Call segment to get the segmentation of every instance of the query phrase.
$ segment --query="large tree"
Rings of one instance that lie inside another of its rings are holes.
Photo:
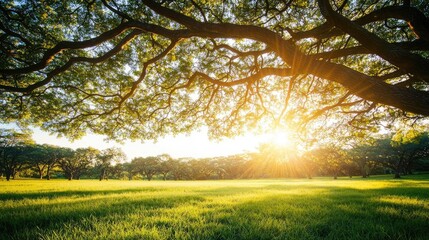
[[[273,123],[278,124],[305,122],[326,115],[344,114],[340,122],[354,125],[368,118],[378,120],[404,113],[408,117],[429,116],[429,28],[428,19],[429,5],[427,1],[414,1],[320,0],[316,1],[286,0],[255,1],[251,0],[231,1],[212,0],[208,1],[185,0],[177,1],[135,0],[123,1],[115,0],[27,1],[5,0],[0,3],[0,117],[5,122],[18,120],[23,123],[39,125],[48,130],[74,137],[78,137],[87,130],[117,138],[156,138],[164,134],[190,131],[205,124],[213,135],[228,135]]]

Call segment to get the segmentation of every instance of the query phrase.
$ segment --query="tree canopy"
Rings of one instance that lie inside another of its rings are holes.
[[[135,138],[152,139],[167,134],[191,131],[203,125],[208,125],[212,136],[233,135],[251,128],[262,128],[268,125],[290,125],[306,123],[316,118],[331,117],[342,124],[353,126],[400,116],[414,119],[429,116],[429,20],[425,14],[429,13],[429,3],[425,1],[380,1],[355,0],[333,1],[326,0],[310,1],[293,0],[261,1],[182,0],[178,1],[126,0],[17,1],[4,0],[0,4],[0,117],[5,122],[15,121],[40,126],[44,129],[74,138],[80,136],[87,130],[114,138]]]

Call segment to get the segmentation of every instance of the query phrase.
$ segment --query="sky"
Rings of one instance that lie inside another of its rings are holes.
[[[111,147],[118,147],[122,149],[127,156],[128,162],[137,157],[141,157],[154,156],[164,154],[168,154],[174,158],[201,158],[223,156],[227,156],[231,155],[258,151],[259,145],[266,142],[271,142],[282,145],[290,143],[286,132],[274,132],[270,134],[258,135],[252,134],[248,134],[230,139],[212,140],[208,138],[206,130],[200,130],[189,135],[181,134],[174,137],[170,136],[160,139],[156,142],[150,141],[140,142],[142,141],[124,141],[122,144],[114,141],[105,141],[106,136],[92,134],[88,134],[79,140],[71,141],[64,137],[58,138],[57,136],[41,130],[37,128],[32,127],[32,138],[38,144],[49,144],[64,147],[74,148],[72,149],[91,147],[101,150]],[[18,129],[17,124],[0,124],[0,128],[13,128]]]
[[[139,157],[154,156],[167,153],[174,158],[181,158],[188,157],[199,158],[221,156],[226,156],[236,154],[256,151],[259,145],[264,139],[249,134],[249,135],[218,141],[209,140],[205,131],[195,132],[189,135],[179,135],[175,137],[171,136],[161,139],[156,142],[150,141],[143,143],[139,141],[126,141],[122,144],[114,141],[104,141],[105,137],[101,135],[87,135],[81,139],[71,142],[65,138],[58,138],[54,135],[52,135],[37,128],[32,128],[33,132],[33,140],[39,144],[50,144],[58,146],[74,148],[73,149],[90,146],[102,150],[111,147],[120,147],[127,156],[128,160],[131,160],[135,157]]]

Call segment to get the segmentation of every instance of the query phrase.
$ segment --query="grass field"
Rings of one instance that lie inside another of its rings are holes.
[[[416,175],[393,181],[392,176],[333,180],[326,178],[307,180],[242,180],[220,181],[151,181],[110,181],[82,180],[77,181],[55,180],[28,180],[0,181],[0,239],[429,239],[429,175]]]

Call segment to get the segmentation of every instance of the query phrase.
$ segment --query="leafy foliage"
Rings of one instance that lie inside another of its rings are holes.
[[[9,181],[11,177],[14,177],[19,170],[23,167],[32,150],[31,145],[33,142],[30,135],[27,133],[22,133],[7,129],[0,129],[0,171],[5,174],[7,180]]]
[[[278,125],[306,129],[310,136],[326,133],[326,129],[334,129],[333,135],[342,136],[349,131],[349,127],[359,128],[361,132],[376,132],[381,124],[395,126],[402,122],[409,125],[429,114],[428,73],[429,28],[428,20],[429,4],[424,1],[364,1],[246,1],[165,1],[143,0],[115,1],[111,0],[81,1],[23,1],[8,0],[0,2],[0,115],[3,122],[18,121],[22,124],[38,125],[44,129],[76,139],[88,131],[107,135],[111,138],[155,139],[166,134],[188,132],[208,124],[211,136],[231,136],[253,129],[265,130],[269,127]]]

